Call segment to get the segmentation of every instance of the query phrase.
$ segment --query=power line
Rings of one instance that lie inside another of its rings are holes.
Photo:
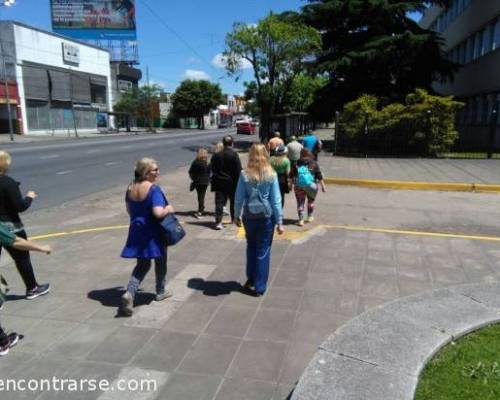
[[[148,10],[161,24],[165,28],[175,36],[194,54],[202,61],[206,64],[210,66],[213,70],[218,72],[216,68],[201,55],[197,51],[194,47],[189,44],[179,33],[172,28],[156,13],[154,11],[144,0],[139,0]]]

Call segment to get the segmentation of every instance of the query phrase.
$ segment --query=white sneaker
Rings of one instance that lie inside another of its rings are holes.
[[[121,305],[120,309],[123,315],[126,316],[131,316],[133,313],[133,298],[131,294],[127,291],[122,295],[121,300]]]
[[[222,223],[219,223],[215,225],[214,229],[217,230],[222,230],[223,228],[223,227]]]
[[[229,214],[229,210],[228,212],[227,207],[224,206],[223,209],[223,215],[228,216]]]

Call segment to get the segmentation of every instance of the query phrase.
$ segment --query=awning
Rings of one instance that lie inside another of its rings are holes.
[[[75,72],[71,72],[71,89],[72,93],[71,94],[73,102],[78,103],[91,103],[91,95],[89,77],[88,75]]]
[[[51,99],[58,101],[71,101],[71,78],[69,73],[51,70],[49,70],[49,73],[51,85]]]
[[[22,67],[23,80],[25,96],[27,99],[38,100],[49,100],[49,81],[47,71],[45,68],[41,68],[26,66]]]
[[[90,75],[90,80],[91,84],[101,86],[107,87],[107,77],[98,75]]]

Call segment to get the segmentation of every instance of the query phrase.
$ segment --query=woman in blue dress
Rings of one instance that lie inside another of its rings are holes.
[[[143,158],[136,163],[134,180],[128,186],[125,200],[128,213],[130,217],[130,223],[127,241],[121,255],[125,258],[137,258],[137,263],[131,275],[126,291],[121,298],[121,311],[123,315],[131,316],[133,312],[133,304],[135,295],[140,285],[151,266],[151,260],[155,261],[156,289],[156,301],[160,301],[172,296],[172,292],[166,288],[167,260],[166,250],[159,221],[168,214],[174,212],[173,208],[168,202],[160,187],[156,184],[159,174],[158,163],[152,158]]]

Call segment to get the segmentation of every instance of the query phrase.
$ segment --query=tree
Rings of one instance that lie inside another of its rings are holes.
[[[119,112],[125,112],[144,119],[151,132],[153,130],[152,105],[160,99],[161,89],[158,85],[154,84],[152,85],[144,85],[140,87],[134,87],[123,93],[119,100],[114,107],[114,111]]]
[[[204,117],[208,112],[224,102],[224,97],[218,84],[214,84],[206,80],[184,80],[176,90],[172,97],[173,106],[172,111],[178,117],[193,117],[197,119],[199,129],[204,129]]]
[[[317,118],[330,119],[345,103],[357,98],[365,92],[392,101],[403,101],[406,95],[418,88],[430,90],[433,81],[444,81],[452,78],[457,66],[444,58],[441,52],[442,38],[436,33],[422,28],[407,15],[411,12],[423,11],[428,3],[446,5],[448,1],[348,0],[309,0],[309,4],[302,8],[303,21],[321,32],[322,44],[322,52],[313,63],[319,72],[329,74],[329,83],[322,90],[315,104]]]
[[[313,55],[320,47],[320,36],[316,30],[299,22],[297,16],[292,13],[288,13],[281,16],[272,14],[261,20],[255,26],[242,23],[235,23],[232,31],[226,35],[226,48],[223,54],[226,61],[226,67],[230,75],[238,77],[242,62],[249,62],[253,70],[256,103],[261,115],[261,131],[265,135],[269,135],[271,120],[275,110],[279,109],[281,101],[287,97],[294,77],[302,71],[305,58]]]
[[[289,97],[285,99],[285,103],[284,107],[286,111],[294,111],[305,112],[309,110],[313,103],[318,91],[322,89],[328,82],[328,78],[324,76],[315,76],[304,74],[303,73],[294,77],[291,85]]]

